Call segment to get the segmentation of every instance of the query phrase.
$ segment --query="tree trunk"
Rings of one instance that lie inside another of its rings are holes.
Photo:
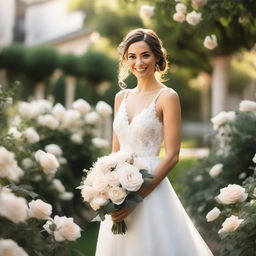
[[[76,82],[76,78],[72,76],[67,76],[66,79],[66,94],[65,105],[67,109],[70,109],[72,106],[72,104],[75,98],[75,92],[76,86],[75,88]]]
[[[212,86],[212,116],[214,116],[220,112],[225,110],[226,108],[227,94],[228,91],[229,73],[231,56],[220,56],[214,58],[212,63],[213,67]]]
[[[45,97],[45,83],[43,82],[38,82],[35,87],[35,99],[39,100],[40,99],[44,99]]]

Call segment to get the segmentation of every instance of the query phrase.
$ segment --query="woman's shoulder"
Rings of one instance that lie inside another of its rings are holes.
[[[120,91],[116,93],[115,98],[115,103],[120,103],[122,101],[126,94],[129,89],[124,89],[120,90]]]
[[[173,89],[165,86],[166,87],[163,87],[162,91],[159,96],[159,101],[163,102],[164,103],[168,101],[168,102],[171,101],[175,101],[179,100],[179,97],[177,92]]]

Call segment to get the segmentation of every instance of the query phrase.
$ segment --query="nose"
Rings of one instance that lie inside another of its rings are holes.
[[[136,57],[136,62],[135,63],[137,67],[138,65],[138,67],[142,65],[143,65],[143,63],[142,58],[138,57],[137,59]]]

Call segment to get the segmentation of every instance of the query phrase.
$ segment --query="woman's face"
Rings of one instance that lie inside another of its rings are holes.
[[[130,45],[127,51],[127,63],[130,70],[138,79],[154,75],[155,71],[156,59],[148,44],[144,41],[139,41]]]

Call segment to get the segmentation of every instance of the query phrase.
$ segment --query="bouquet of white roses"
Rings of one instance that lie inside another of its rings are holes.
[[[101,220],[104,220],[106,214],[110,214],[115,211],[123,207],[132,208],[144,199],[136,193],[141,187],[149,184],[149,179],[153,177],[142,164],[135,155],[126,152],[118,151],[120,152],[115,152],[107,156],[100,157],[93,165],[91,169],[87,171],[87,175],[84,179],[81,186],[78,187],[81,191],[82,196],[85,202],[89,203],[92,209],[100,216]],[[112,231],[115,234],[125,234],[127,228],[124,221],[119,222],[113,222]]]

